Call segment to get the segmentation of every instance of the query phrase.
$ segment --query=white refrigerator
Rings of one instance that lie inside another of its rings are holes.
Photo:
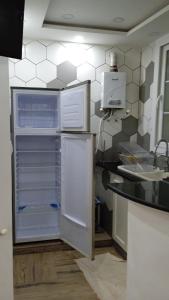
[[[62,90],[31,88],[21,88],[15,87],[11,88],[12,102],[12,123],[13,161],[13,213],[14,243],[20,243],[49,240],[58,238],[63,240],[88,257],[93,257],[94,215],[93,160],[94,139],[90,131],[90,82],[88,81]]]

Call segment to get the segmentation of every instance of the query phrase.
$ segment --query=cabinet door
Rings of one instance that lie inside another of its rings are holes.
[[[93,257],[93,247],[94,225],[94,207],[93,184],[93,136],[90,134],[63,134],[61,140],[61,238],[84,255],[91,258]]]
[[[113,195],[113,237],[116,242],[126,251],[127,251],[127,223],[128,205],[128,201],[121,196],[115,193]]]
[[[61,91],[60,99],[61,113],[61,130],[64,131],[78,131],[76,132],[85,131],[89,131],[90,129],[90,106],[89,102],[90,98],[90,82],[88,81],[78,85],[67,88],[65,90]]]

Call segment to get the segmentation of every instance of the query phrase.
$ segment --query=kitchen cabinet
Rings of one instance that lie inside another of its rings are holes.
[[[127,216],[128,212],[128,201],[121,196],[113,192],[113,228],[112,230],[113,234],[113,238],[121,248],[127,252],[127,226],[128,220]],[[110,180],[110,182],[123,182],[123,178],[122,177],[115,174],[112,174]]]

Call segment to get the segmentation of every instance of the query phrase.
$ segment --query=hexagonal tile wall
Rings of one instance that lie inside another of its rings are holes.
[[[130,69],[134,70],[140,66],[140,51],[135,49],[132,49],[128,50],[125,54],[125,65],[129,67]]]
[[[14,78],[10,78],[9,81],[11,87],[25,87],[25,82],[22,80],[16,77],[12,77]]]
[[[26,56],[29,60],[35,64],[37,64],[46,59],[46,47],[40,43],[36,41],[30,43],[25,47],[26,49]]]
[[[146,102],[150,97],[150,89],[153,82],[154,76],[154,62],[151,61],[150,63],[145,70],[145,80],[141,86],[140,87],[140,99],[142,102]]]
[[[120,147],[119,143],[124,142],[129,142],[130,140],[130,139],[129,135],[128,135],[122,131],[112,137],[112,144],[113,152],[118,152],[120,151]]]
[[[55,79],[47,83],[47,88],[50,88],[61,89],[66,87],[66,83],[58,79]]]
[[[132,116],[129,116],[129,117],[123,120],[122,121],[122,132],[126,133],[129,137],[130,136],[134,134],[137,133],[138,127],[138,120]]]
[[[150,45],[142,49],[141,66],[140,87],[140,93],[139,112],[139,116],[138,137],[138,143],[147,150],[151,149],[150,148],[150,136],[152,128],[151,119],[152,115],[151,114],[152,111],[151,108],[153,96],[153,92],[154,70],[154,60],[153,45]]]
[[[138,144],[142,146],[142,147],[148,151],[150,150],[150,134],[146,133],[146,134],[142,136],[138,133],[138,137],[137,140]]]
[[[110,121],[104,121],[102,133],[106,144],[105,156],[110,157],[115,154],[114,149],[111,145],[111,137],[115,136],[114,142],[122,139],[127,140],[133,135],[129,136],[129,132],[123,132],[121,119],[128,118],[126,114],[126,109],[130,108],[132,118],[128,126],[129,130],[132,122],[135,129],[135,121],[138,116],[137,112],[139,96],[138,91],[138,87],[140,80],[140,55],[139,50],[121,46],[115,47],[80,44],[43,40],[37,41],[27,40],[24,41],[23,50],[23,61],[10,59],[10,65],[9,69],[10,75],[10,84],[18,86],[43,87],[63,89],[66,86],[70,86],[86,80],[91,80],[91,97],[90,101],[91,131],[98,134],[100,121],[104,113],[100,112],[101,94],[101,72],[109,72],[110,52],[115,51],[117,54],[117,59],[119,71],[127,72],[127,90],[128,100],[125,109],[117,110],[113,111],[113,116]],[[152,66],[145,65],[145,77],[150,78]]]
[[[127,84],[132,82],[132,76],[133,78],[132,74],[133,76],[132,71],[133,70],[129,69],[126,65],[124,65],[119,68],[119,72],[126,72],[127,78]]]
[[[32,79],[36,76],[35,69],[35,65],[33,63],[26,59],[24,59],[20,61],[15,64],[15,73],[17,77],[26,82]]]
[[[101,76],[103,72],[109,72],[110,70],[110,66],[109,66],[106,64],[105,64],[101,66],[96,69],[96,79],[100,84],[101,82]]]
[[[112,136],[105,132],[103,132],[102,135],[102,140],[101,138],[102,144],[102,148],[104,151],[107,150],[112,147]]]
[[[83,64],[77,68],[77,79],[81,81],[89,80],[94,81],[95,79],[95,68],[89,64],[88,63],[84,63],[86,64]]]
[[[127,100],[129,103],[133,103],[139,100],[139,88],[135,83],[131,83],[127,85]]]
[[[146,68],[151,61],[152,61],[153,55],[153,48],[150,46],[148,46],[142,49],[141,64],[141,65]]]
[[[35,78],[31,80],[26,83],[26,86],[29,87],[41,87],[46,88],[46,83],[37,78]]]
[[[47,83],[51,81],[56,78],[56,66],[47,60],[42,62],[37,65],[37,77]]]
[[[105,51],[107,48],[103,46],[95,46],[91,48],[87,51],[87,62],[96,68],[104,64],[105,64],[106,60],[105,62]]]
[[[91,97],[92,101],[96,102],[97,101],[101,99],[101,87],[100,83],[99,83],[96,81],[95,81],[91,83]]]
[[[65,47],[58,43],[56,43],[49,45],[47,48],[47,59],[53,63],[57,65],[61,64],[62,63],[67,60],[67,52]]]
[[[109,120],[105,120],[103,124],[104,131],[107,132],[107,133],[112,135],[112,136],[117,134],[118,133],[122,130],[122,121],[118,119],[117,122],[113,117]]]
[[[98,101],[94,103],[95,110],[94,111],[96,116],[100,117],[100,118],[104,116],[104,112],[100,110],[101,104],[101,100]]]
[[[59,65],[58,66],[57,68],[58,72],[58,78],[64,82],[67,83],[69,83],[75,80],[76,80],[77,76],[77,74],[75,66],[70,63],[70,62],[67,61]]]

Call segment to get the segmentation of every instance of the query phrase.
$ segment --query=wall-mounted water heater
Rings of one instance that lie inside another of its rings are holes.
[[[125,108],[126,106],[126,73],[124,72],[103,72],[101,75],[101,108],[112,108],[110,109],[117,108]]]

